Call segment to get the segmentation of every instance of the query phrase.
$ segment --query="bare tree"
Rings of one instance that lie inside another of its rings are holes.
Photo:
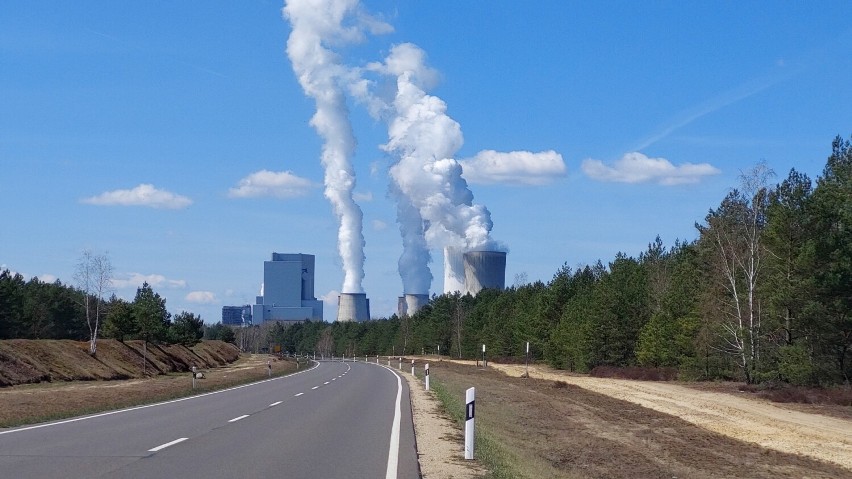
[[[721,350],[736,357],[739,366],[743,371],[746,381],[752,383],[760,360],[761,342],[761,307],[757,294],[762,268],[762,261],[765,254],[761,239],[765,225],[768,200],[767,183],[774,173],[762,162],[752,169],[741,174],[741,190],[733,190],[723,201],[718,209],[709,213],[706,219],[707,225],[699,228],[703,239],[715,254],[713,265],[725,293],[719,308],[723,316],[721,324],[723,346]]]
[[[97,341],[104,298],[111,290],[113,267],[109,258],[106,254],[96,254],[87,249],[82,252],[78,262],[74,277],[78,287],[83,294],[83,305],[90,334],[90,344],[89,351],[92,356],[96,355],[97,349]]]

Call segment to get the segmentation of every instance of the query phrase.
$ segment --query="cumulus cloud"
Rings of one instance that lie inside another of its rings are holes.
[[[652,182],[664,185],[672,185],[696,183],[706,176],[719,174],[720,170],[707,163],[696,164],[684,163],[676,166],[664,158],[650,158],[640,152],[632,152],[626,154],[620,159],[609,165],[604,164],[601,160],[589,159],[584,160],[581,166],[582,171],[591,178],[600,181],[630,183],[645,183]]]
[[[372,220],[372,226],[375,231],[382,231],[386,229],[387,229],[388,225],[387,223],[381,220],[375,219],[376,220]]]
[[[187,197],[163,190],[158,189],[151,184],[141,184],[136,187],[128,190],[119,190],[109,191],[96,196],[91,197],[81,200],[83,203],[102,206],[109,206],[113,205],[126,206],[145,206],[154,208],[175,209],[182,209],[192,204],[192,200]]]
[[[490,184],[538,185],[546,184],[558,177],[566,176],[566,166],[560,153],[550,150],[537,153],[526,151],[499,152],[492,150],[483,150],[472,158],[460,160],[463,170],[463,176],[469,183]]]
[[[310,180],[297,176],[290,171],[275,172],[264,169],[253,173],[240,180],[237,187],[229,189],[228,196],[232,198],[244,198],[269,196],[280,198],[292,198],[306,195],[310,189],[315,186]]]
[[[186,287],[186,280],[179,280],[169,279],[162,275],[156,274],[145,275],[140,273],[127,273],[129,274],[119,275],[112,279],[112,286],[117,289],[133,288],[137,288],[146,282],[153,288],[163,287],[173,289],[180,289]]]
[[[192,291],[185,296],[185,300],[192,303],[205,304],[215,304],[217,300],[213,292],[207,291]]]

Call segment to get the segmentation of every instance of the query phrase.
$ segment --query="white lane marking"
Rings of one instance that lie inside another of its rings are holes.
[[[332,378],[331,382],[332,381],[334,381],[338,378]]]
[[[284,401],[277,401],[275,402],[270,404],[269,406],[272,407],[276,406],[282,403]]]
[[[47,423],[19,428],[5,431],[0,431],[0,435],[26,431],[81,421],[123,413],[175,403],[186,401],[203,397],[227,392],[253,386],[267,382],[279,380],[308,372],[318,367],[320,363],[316,362],[312,368],[288,375],[259,381],[230,388],[177,399],[173,400],[112,411],[54,422]]]
[[[238,421],[245,418],[249,417],[249,415],[243,415],[238,417],[237,417],[230,420],[227,422],[232,423]]]
[[[328,385],[329,383],[329,381],[324,382],[324,385]]]
[[[392,370],[388,369],[396,376],[398,388],[397,392],[393,423],[391,431],[388,458],[386,474],[386,479],[396,479],[397,477],[399,454],[400,430],[401,412],[401,407],[402,385],[400,376]]]
[[[184,441],[188,439],[189,438],[180,438],[175,440],[161,445],[148,450],[148,452],[156,452],[166,448]]]
[[[319,386],[315,386],[310,389],[315,390],[319,388]]]
[[[295,394],[294,397],[297,397],[302,395],[305,393],[300,393],[302,392]]]

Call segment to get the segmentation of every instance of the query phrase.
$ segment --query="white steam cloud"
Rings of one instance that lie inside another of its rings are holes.
[[[584,173],[591,178],[600,181],[630,183],[641,183],[654,182],[664,185],[672,185],[696,183],[706,176],[719,174],[720,170],[707,163],[697,164],[686,163],[676,166],[664,158],[650,158],[639,152],[626,153],[621,159],[608,166],[599,160],[589,159],[583,161],[581,168]]]
[[[361,41],[366,30],[375,33],[390,31],[389,26],[368,16],[361,9],[357,0],[288,0],[283,10],[284,17],[291,23],[292,30],[287,42],[287,52],[304,93],[315,100],[316,112],[310,123],[324,140],[321,157],[322,164],[325,169],[325,192],[339,221],[338,238],[338,250],[342,260],[344,272],[343,293],[361,293],[364,274],[364,239],[362,231],[363,213],[353,198],[355,175],[350,159],[354,152],[355,144],[342,83],[348,75],[347,69],[341,65],[337,54],[328,45],[341,45]]]

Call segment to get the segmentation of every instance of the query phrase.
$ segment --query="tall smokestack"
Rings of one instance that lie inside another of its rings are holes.
[[[341,322],[352,321],[366,321],[370,319],[369,300],[364,293],[341,293],[338,298],[338,306],[337,321]]]
[[[474,296],[480,292],[483,288],[499,289],[501,290],[505,288],[506,253],[497,251],[472,251],[463,254],[465,281],[465,292]]]

